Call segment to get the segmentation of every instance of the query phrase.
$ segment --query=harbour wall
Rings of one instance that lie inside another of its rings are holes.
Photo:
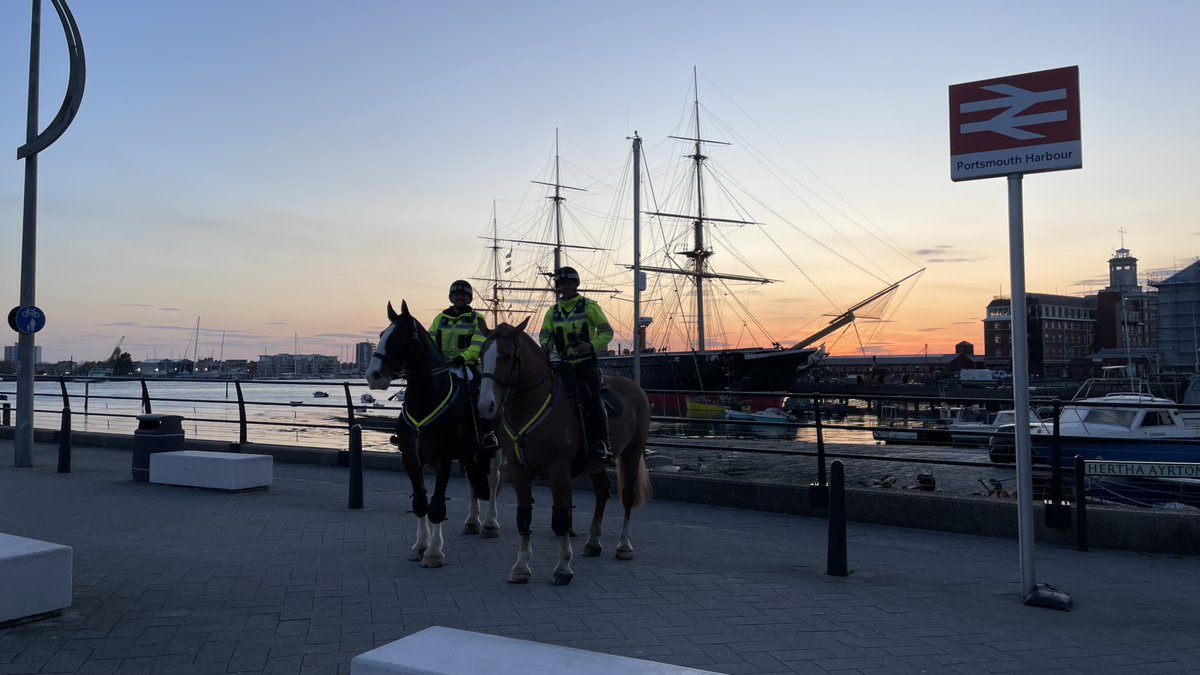
[[[1013,539],[1018,537],[1017,504],[1016,500],[950,496],[912,490],[846,488],[847,517],[848,521]],[[1175,555],[1200,555],[1200,514],[1189,511],[1087,505],[1089,547]],[[651,472],[653,498],[822,518],[828,516],[826,507],[811,506],[808,485],[789,485]],[[187,439],[186,450],[232,451],[271,455],[277,462],[348,466],[348,452],[321,448]],[[1045,526],[1044,504],[1034,503],[1035,536],[1038,543],[1074,547],[1078,538],[1074,529],[1062,530]],[[89,432],[72,432],[72,444],[128,450],[133,448],[133,435]],[[376,470],[404,471],[399,453],[363,452],[363,467]],[[58,443],[58,430],[36,429],[36,442]],[[591,490],[591,481],[581,476],[574,485],[577,490]],[[0,427],[0,438],[12,439],[15,431],[12,427]]]

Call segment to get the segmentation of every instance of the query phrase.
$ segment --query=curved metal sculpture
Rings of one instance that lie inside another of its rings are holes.
[[[21,159],[39,153],[57,140],[71,124],[78,111],[84,90],[86,69],[83,45],[78,27],[72,14],[64,0],[51,0],[58,14],[65,33],[69,55],[69,77],[63,102],[57,114],[44,131],[31,141],[17,149],[17,158]]]

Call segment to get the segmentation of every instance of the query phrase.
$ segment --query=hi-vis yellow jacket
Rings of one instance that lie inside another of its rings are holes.
[[[485,338],[483,334],[486,326],[482,315],[472,310],[457,314],[451,306],[439,314],[430,325],[429,331],[446,364],[458,356],[462,356],[465,363],[471,365],[477,363]]]
[[[556,302],[546,313],[539,336],[539,342],[544,349],[557,351],[568,363],[580,363],[593,355],[578,355],[569,347],[576,342],[590,342],[596,355],[603,353],[613,338],[613,330],[602,310],[597,303],[582,296],[578,295],[572,298]]]

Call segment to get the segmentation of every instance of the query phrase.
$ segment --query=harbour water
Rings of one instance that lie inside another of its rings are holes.
[[[248,420],[247,441],[254,443],[345,449],[348,443],[347,402],[361,422],[365,416],[375,423],[364,426],[363,445],[366,451],[395,452],[388,440],[401,406],[388,398],[402,390],[397,386],[385,392],[372,391],[363,383],[328,380],[295,383],[260,380],[241,382]],[[652,430],[652,451],[664,462],[656,470],[750,481],[807,484],[819,480],[815,459],[809,454],[817,451],[815,428],[730,423],[723,421],[655,421]],[[825,420],[823,435],[827,453],[896,458],[846,461],[848,485],[886,489],[926,489],[932,479],[938,493],[1000,496],[1014,491],[1014,472],[1012,466],[989,465],[984,449],[880,444],[872,440],[869,429],[877,420],[867,413]],[[238,395],[234,384],[221,381],[146,380],[153,413],[182,415],[187,438],[237,442],[239,433]],[[112,380],[101,382],[66,382],[74,430],[132,435],[142,410],[141,383],[136,380]],[[37,382],[35,425],[40,428],[59,428],[63,401],[58,382]],[[15,382],[0,383],[0,391],[15,405]],[[927,461],[968,462],[978,466],[930,465]],[[370,393],[383,407],[361,403],[361,396]],[[761,450],[766,452],[731,451],[731,447]],[[313,397],[318,390],[329,394],[328,398]]]

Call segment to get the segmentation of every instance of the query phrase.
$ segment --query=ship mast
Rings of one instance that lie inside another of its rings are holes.
[[[753,221],[713,218],[705,215],[703,181],[703,162],[709,158],[703,153],[703,143],[729,145],[729,143],[703,138],[701,134],[697,76],[695,67],[693,73],[695,137],[668,136],[674,139],[693,143],[693,154],[684,156],[692,160],[695,174],[695,215],[650,212],[652,215],[690,220],[693,225],[693,249],[675,252],[691,260],[691,269],[645,267],[641,269],[663,273],[678,274],[693,277],[696,293],[696,319],[697,351],[704,351],[706,347],[704,299],[704,280],[709,279],[721,279],[762,283],[771,283],[775,280],[758,277],[718,274],[709,271],[707,261],[713,254],[713,250],[707,247],[705,240],[705,224],[711,222],[734,224],[758,224]]]
[[[562,249],[574,249],[595,251],[604,250],[603,248],[568,244],[564,243],[564,236],[562,218],[562,205],[566,200],[562,190],[574,190],[584,192],[584,188],[568,186],[561,183],[558,132],[556,127],[554,182],[548,182],[533,180],[532,183],[551,187],[555,190],[552,195],[546,198],[554,201],[554,240],[550,242],[516,239],[495,239],[498,241],[553,247],[553,270],[545,275],[552,278],[562,267]],[[501,290],[518,291],[555,291],[552,283],[546,286],[536,287],[505,287]],[[604,293],[616,293],[616,290],[583,288],[579,292]]]

